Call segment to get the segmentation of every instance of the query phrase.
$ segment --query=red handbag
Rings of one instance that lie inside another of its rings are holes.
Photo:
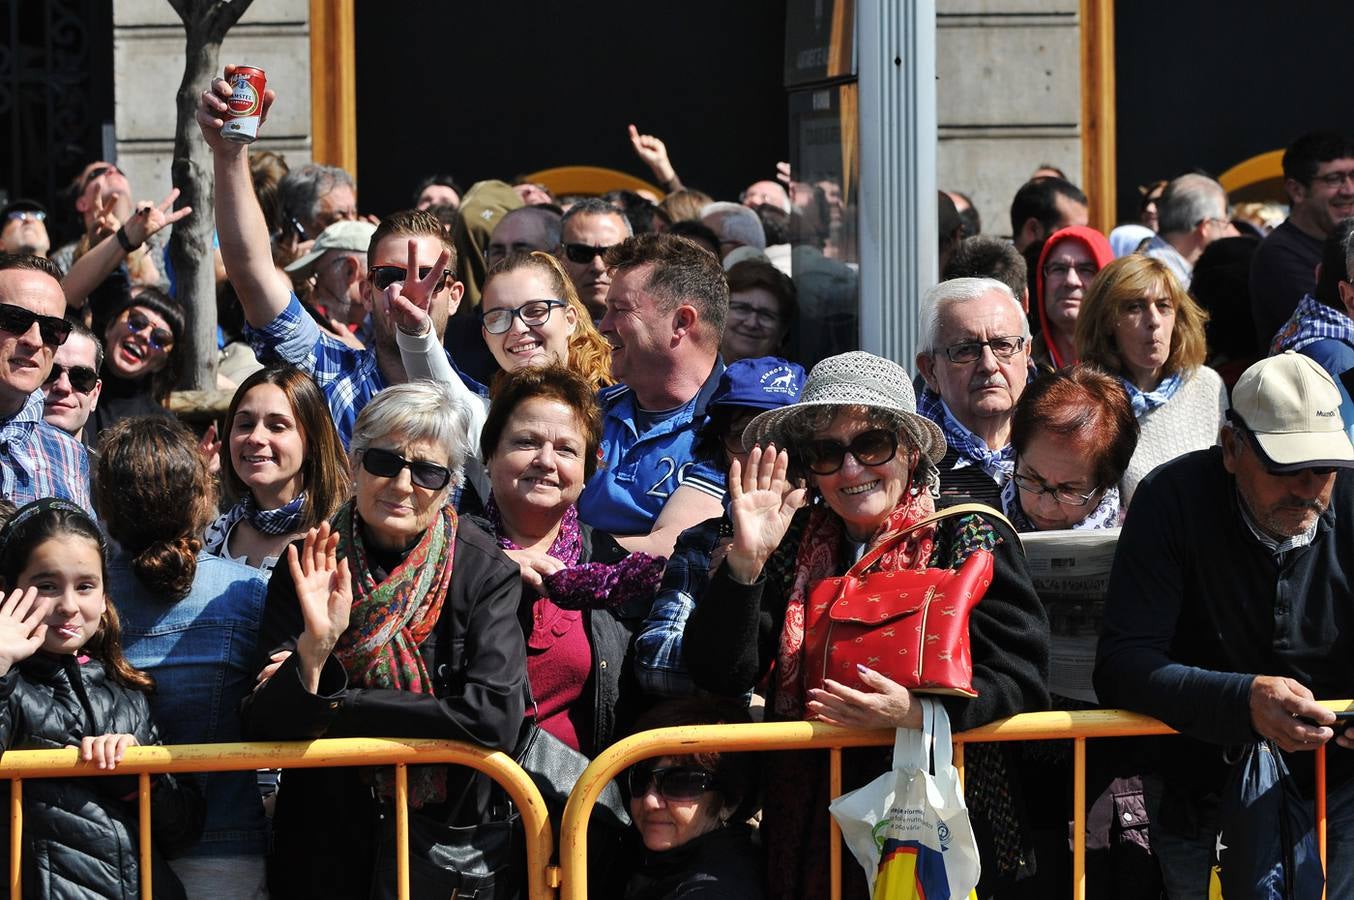
[[[934,513],[889,537],[864,556],[842,577],[828,578],[811,585],[805,611],[804,674],[807,689],[820,688],[827,677],[857,689],[866,689],[856,670],[862,664],[914,691],[974,697],[969,634],[969,616],[992,582],[993,554],[985,550],[974,551],[959,569],[927,569],[867,573],[876,562],[914,530],[944,518],[977,513],[1006,522],[999,512],[982,504],[959,504]]]

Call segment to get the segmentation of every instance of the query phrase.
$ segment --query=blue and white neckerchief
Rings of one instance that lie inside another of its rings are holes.
[[[1145,393],[1128,379],[1119,377],[1128,395],[1135,417],[1139,419],[1168,402],[1183,384],[1185,373],[1182,369],[1163,379],[1154,390]]]
[[[959,456],[955,469],[971,465],[978,466],[999,485],[1004,484],[1014,472],[1015,448],[1009,443],[997,450],[990,449],[984,440],[958,422],[946,404],[942,400],[941,407],[943,415],[940,423],[948,444]]]
[[[289,534],[299,530],[305,505],[306,493],[302,492],[286,504],[276,509],[267,510],[259,509],[251,493],[245,493],[236,505],[239,512],[238,518],[246,518],[255,529],[264,534],[273,535]]]

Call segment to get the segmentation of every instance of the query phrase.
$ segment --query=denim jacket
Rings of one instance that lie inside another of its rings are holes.
[[[242,739],[238,707],[255,683],[253,660],[268,581],[261,571],[204,553],[197,555],[197,571],[189,594],[177,602],[153,594],[136,576],[126,555],[114,546],[110,552],[108,594],[121,618],[125,656],[132,665],[153,675],[157,687],[149,698],[153,717],[166,744],[236,742]],[[207,816],[201,841],[189,856],[261,855],[267,850],[267,825],[254,771],[195,775],[207,798]]]

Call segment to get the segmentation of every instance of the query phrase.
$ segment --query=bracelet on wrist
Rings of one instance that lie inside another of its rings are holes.
[[[143,245],[144,241],[133,244],[126,233],[125,226],[120,226],[114,234],[119,244],[126,253],[130,254],[136,251]]]

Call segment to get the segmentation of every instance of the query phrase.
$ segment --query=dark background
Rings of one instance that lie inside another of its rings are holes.
[[[1317,130],[1354,131],[1354,102],[1350,101],[1348,43],[1354,33],[1354,3],[1241,0],[1224,4],[1153,0],[1118,0],[1115,11],[1116,51],[1118,208],[1120,221],[1135,220],[1139,199],[1137,186],[1199,168],[1215,176],[1253,155],[1284,147],[1301,134]]]
[[[362,212],[381,215],[410,204],[419,178],[438,171],[453,175],[463,188],[488,177],[510,181],[517,175],[561,165],[596,165],[615,168],[652,181],[648,168],[633,154],[627,134],[628,123],[663,139],[684,183],[729,200],[754,180],[775,177],[775,162],[788,158],[787,100],[783,86],[785,19],[784,0],[690,0],[676,5],[595,0],[574,4],[538,1],[429,3],[424,0],[383,0],[355,3],[358,161]]]

